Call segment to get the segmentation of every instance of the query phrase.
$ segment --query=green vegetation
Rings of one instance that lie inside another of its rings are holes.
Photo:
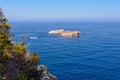
[[[17,76],[19,77],[11,78],[11,80],[27,80],[27,77],[23,76]]]
[[[26,52],[26,46],[18,44],[14,46],[14,51],[13,49],[14,53],[19,54],[23,54],[21,53]]]
[[[39,57],[36,53],[31,53],[33,54],[29,53],[29,52],[24,44],[24,40],[22,43],[22,41],[17,43],[14,43],[12,42],[13,38],[12,34],[10,32],[10,28],[11,28],[10,24],[9,24],[7,19],[4,17],[2,12],[0,8],[0,80],[35,80],[33,79],[37,80],[36,79],[37,74],[36,76],[37,73],[39,77],[39,75],[35,70],[36,64],[38,63]]]

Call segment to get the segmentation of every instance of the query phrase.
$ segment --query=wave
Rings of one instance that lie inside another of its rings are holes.
[[[37,39],[37,37],[28,37],[31,39]]]

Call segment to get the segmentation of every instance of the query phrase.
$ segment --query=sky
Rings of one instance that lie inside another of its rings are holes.
[[[17,20],[49,20],[47,21],[52,20],[69,20],[67,21],[71,20],[75,21],[80,20],[120,20],[120,0],[0,0],[0,6],[2,9],[4,13],[4,14],[8,19],[12,21]]]

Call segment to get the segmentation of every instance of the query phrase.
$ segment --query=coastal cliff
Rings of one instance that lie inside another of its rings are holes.
[[[13,34],[10,32],[11,26],[8,22],[7,18],[5,18],[1,9],[0,10],[0,80],[57,80],[57,78],[49,73],[47,70],[48,69],[44,66],[37,66],[39,59],[40,58],[37,53],[31,53],[28,51],[26,45],[25,47],[26,37],[18,42],[14,43],[13,42],[14,34]]]

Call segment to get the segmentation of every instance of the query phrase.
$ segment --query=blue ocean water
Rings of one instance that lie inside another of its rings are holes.
[[[39,54],[40,55],[40,59],[39,64],[43,64],[47,66],[49,71],[53,74],[57,76],[58,80],[120,80],[120,22],[11,22],[12,26],[12,30],[11,31],[15,33],[15,40],[25,36],[29,36],[26,45],[27,45],[30,52],[35,52]],[[55,35],[50,35],[47,33],[51,30],[58,29],[62,29],[62,28],[66,30],[79,30],[81,33],[80,37],[76,38],[68,38],[62,37]],[[37,39],[30,39],[29,37],[37,37]]]

